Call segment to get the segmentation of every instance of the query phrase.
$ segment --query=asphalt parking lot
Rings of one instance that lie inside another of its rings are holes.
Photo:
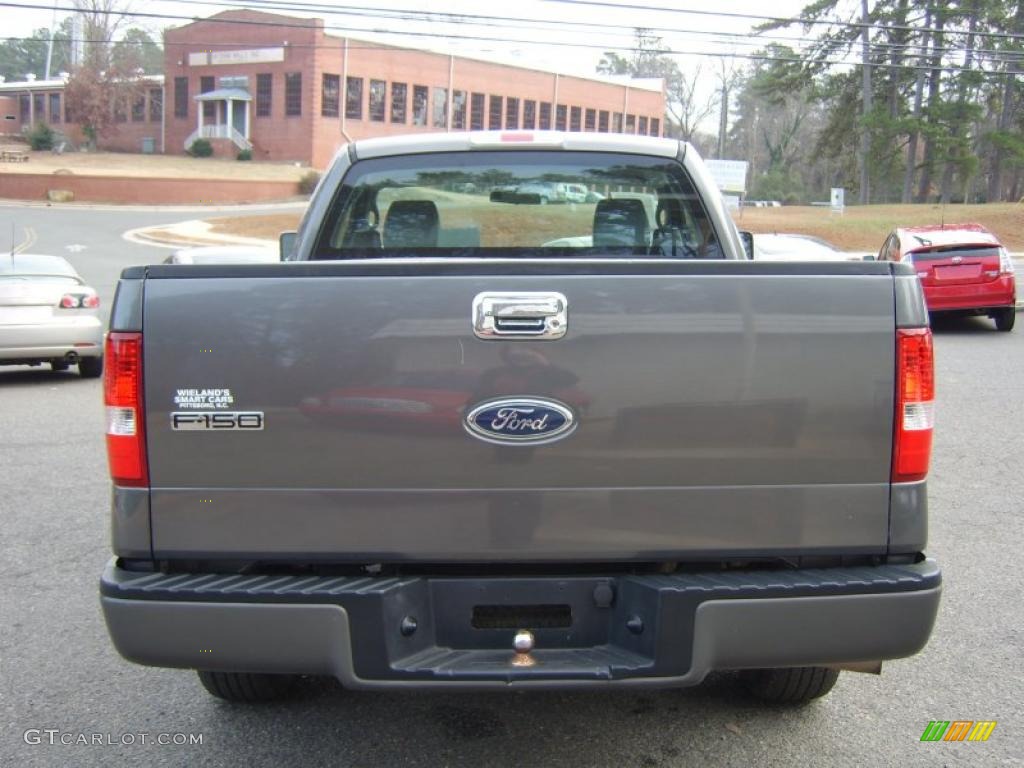
[[[481,766],[1024,765],[1024,616],[1015,564],[1023,550],[1021,432],[1024,421],[1024,330],[997,334],[986,319],[945,320],[936,326],[938,424],[930,483],[931,529],[929,550],[945,570],[943,603],[932,640],[922,655],[887,664],[881,677],[844,673],[830,696],[804,709],[765,709],[747,701],[732,675],[715,675],[699,688],[680,691],[500,694],[348,693],[331,681],[308,680],[294,699],[267,707],[236,707],[208,697],[192,673],[139,667],[124,662],[110,646],[99,610],[96,581],[108,555],[108,501],[100,384],[71,374],[21,368],[0,369],[0,522],[0,581],[0,718],[0,766],[207,765]],[[121,240],[120,231],[139,225],[140,215],[31,209],[23,213],[40,237],[34,251],[70,254],[77,267],[108,298],[120,267],[163,257]],[[930,720],[994,720],[999,724],[985,743],[921,743],[920,736]]]

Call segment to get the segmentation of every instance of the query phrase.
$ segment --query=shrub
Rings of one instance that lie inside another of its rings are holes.
[[[188,154],[193,157],[202,158],[213,156],[213,149],[212,145],[207,139],[199,138],[192,143],[188,149]]]
[[[47,123],[38,122],[28,131],[27,136],[32,150],[49,150],[53,148],[55,137],[54,132]]]
[[[316,187],[320,180],[321,176],[318,172],[311,170],[302,176],[298,183],[299,193],[305,195],[311,195],[315,191]]]
[[[252,151],[249,149],[243,149],[238,152],[237,157],[237,161],[252,161]]]

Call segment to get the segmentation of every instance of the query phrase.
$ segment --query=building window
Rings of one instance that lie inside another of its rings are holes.
[[[151,88],[149,91],[149,121],[158,123],[162,121],[163,115],[163,93],[161,88]]]
[[[632,114],[627,114],[625,120],[625,132],[628,134],[634,134],[636,131],[635,118],[636,116]]]
[[[58,93],[51,93],[49,96],[49,119],[51,123],[61,123],[61,95]]]
[[[428,107],[429,91],[427,86],[414,85],[413,90],[413,124],[417,126],[426,126],[428,118]]]
[[[650,122],[650,136],[660,136],[660,119],[651,117]]]
[[[480,93],[471,93],[471,112],[470,117],[471,121],[470,126],[470,130],[483,130],[484,126],[485,96]]]
[[[263,73],[256,76],[257,87],[256,92],[256,102],[255,111],[257,117],[270,117],[272,113],[272,91],[273,75],[269,73]]]
[[[525,100],[523,107],[523,129],[533,130],[536,126],[536,102],[533,100]]]
[[[33,95],[33,100],[34,120],[37,122],[45,122],[45,99],[43,94],[38,93]]]
[[[285,73],[285,112],[286,116],[301,116],[302,112],[302,76],[301,72]]]
[[[574,132],[579,132],[581,129],[582,109],[579,107],[571,107],[570,114],[570,130]]]
[[[500,130],[502,125],[503,97],[495,95],[490,95],[489,107],[488,128],[491,130]]]
[[[203,102],[202,105],[204,121],[211,123],[215,122],[217,118],[217,104],[214,102]],[[202,94],[214,91],[216,87],[215,82],[215,78],[211,76],[205,76],[200,78],[200,93]]]
[[[127,102],[127,98],[123,96],[119,96],[114,98],[113,117],[115,123],[126,123],[128,118]],[[37,113],[37,120],[39,116]]]
[[[144,122],[146,117],[145,100],[145,95],[139,95],[132,100],[131,111],[131,118],[132,122]]]
[[[585,120],[584,127],[586,131],[592,132],[596,130],[596,110],[592,109],[587,109],[585,112]]]
[[[598,114],[598,131],[606,133],[609,129],[609,112],[606,110],[601,110]]]
[[[550,130],[551,126],[551,103],[545,102],[541,102],[539,112],[539,124],[538,126],[540,130]]]
[[[385,122],[386,118],[386,81],[370,79],[368,115],[371,121],[378,122]]]
[[[556,105],[556,115],[555,130],[564,131],[567,129],[567,115],[568,111],[566,105]]]
[[[623,125],[623,117],[622,113],[615,112],[612,116],[612,132],[617,133],[622,133]]]
[[[174,116],[177,118],[188,118],[188,77],[176,77],[174,80]]]
[[[648,118],[645,116],[640,116],[639,118],[638,133],[641,135],[648,135]]]
[[[508,129],[519,129],[519,99],[514,97],[508,97],[506,104],[506,120],[505,127]]]
[[[452,126],[454,130],[465,130],[466,126],[466,91],[455,90],[453,93],[452,116]]]
[[[446,88],[440,88],[434,87],[433,92],[432,126],[438,128],[443,128],[447,127],[447,108],[448,92]]]
[[[345,96],[346,102],[345,113],[346,119],[362,119],[363,87],[363,78],[357,77],[346,77],[346,92]],[[327,77],[337,77],[338,86],[340,89],[340,77],[334,76],[324,75],[325,89],[327,86]],[[338,116],[337,107],[333,116]]]
[[[340,102],[340,75],[326,74],[322,75],[321,113],[323,117],[335,118],[339,116]],[[346,106],[346,117],[352,117],[348,113],[351,106],[352,90],[352,78],[349,78]],[[356,101],[357,112],[361,105],[361,98],[357,96]],[[358,80],[360,91],[362,82]]]
[[[390,119],[392,123],[406,124],[407,118],[407,83],[392,83],[391,92],[392,92],[391,111],[391,115]]]
[[[30,97],[26,94],[21,94],[19,100],[19,110],[20,122],[23,124],[28,124],[31,120],[31,102]]]

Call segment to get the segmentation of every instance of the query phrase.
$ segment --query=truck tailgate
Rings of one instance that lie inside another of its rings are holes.
[[[150,267],[144,291],[145,395],[153,546],[156,557],[217,557],[368,562],[455,561],[639,560],[822,553],[883,553],[887,543],[894,376],[894,281],[885,264],[764,264],[745,262],[560,262],[523,269],[505,262],[468,264],[427,262],[319,263],[222,268]],[[464,414],[475,405],[503,395],[543,397],[571,409],[579,426],[566,438],[545,445],[498,445],[480,440],[463,428]],[[482,340],[472,332],[473,297],[486,291],[560,292],[568,301],[566,336],[554,341]],[[172,429],[172,413],[222,413],[219,426],[200,415],[192,429]],[[237,413],[262,414],[261,429],[239,428]]]

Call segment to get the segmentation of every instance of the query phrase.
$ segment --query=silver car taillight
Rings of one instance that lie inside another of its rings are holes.
[[[91,309],[98,308],[100,304],[99,296],[94,293],[67,293],[62,296],[59,306],[66,309],[75,309],[82,308]]]

